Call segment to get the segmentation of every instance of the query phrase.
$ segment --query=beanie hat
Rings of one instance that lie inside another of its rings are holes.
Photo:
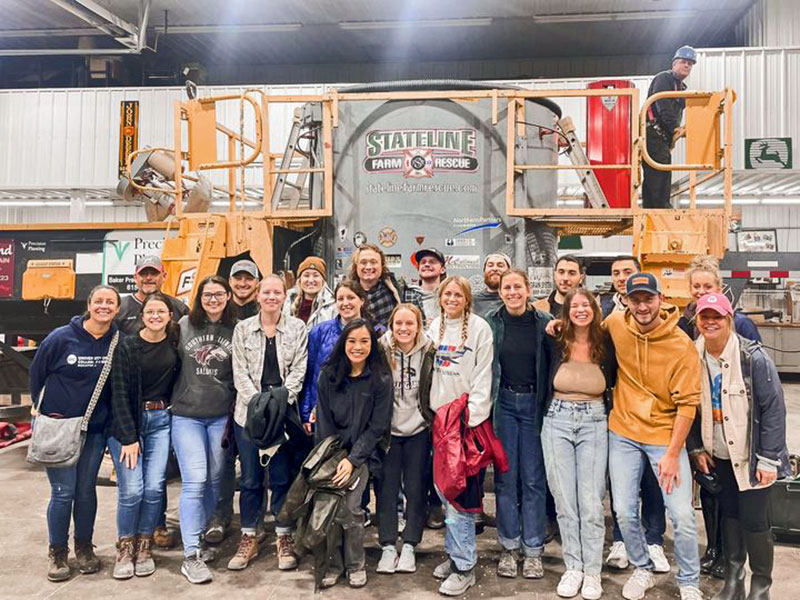
[[[325,279],[327,275],[326,270],[326,264],[323,259],[315,256],[309,256],[302,261],[299,266],[297,272],[297,278],[299,279],[302,273],[306,270],[310,269],[319,272]]]
[[[491,257],[499,257],[503,259],[506,263],[509,269],[512,267],[512,263],[510,257],[504,253],[500,252],[494,252],[487,255],[484,260],[483,264],[483,268],[485,271],[486,264]]]

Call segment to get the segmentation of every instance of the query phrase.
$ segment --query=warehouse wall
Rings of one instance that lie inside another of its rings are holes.
[[[735,38],[739,43],[749,46],[767,46],[772,47],[800,45],[800,3],[796,0],[757,0],[736,27]]]

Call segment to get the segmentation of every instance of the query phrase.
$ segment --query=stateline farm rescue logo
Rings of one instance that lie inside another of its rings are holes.
[[[400,130],[373,130],[366,134],[366,157],[364,161],[364,169],[370,173],[402,173],[405,178],[430,178],[437,172],[475,172],[478,166],[476,142],[477,134],[476,129],[404,129]]]

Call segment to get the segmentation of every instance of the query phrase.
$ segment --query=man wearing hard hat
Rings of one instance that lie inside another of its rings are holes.
[[[684,134],[684,129],[680,126],[686,101],[682,98],[667,98],[656,101],[648,108],[646,138],[646,147],[651,158],[658,163],[671,164],[671,151],[676,140]],[[672,61],[671,70],[660,72],[653,78],[648,91],[648,97],[660,92],[685,90],[687,86],[684,81],[689,75],[696,60],[696,51],[690,46],[683,46],[676,51]],[[642,193],[643,209],[671,208],[670,200],[671,172],[654,169],[642,161],[643,177]]]

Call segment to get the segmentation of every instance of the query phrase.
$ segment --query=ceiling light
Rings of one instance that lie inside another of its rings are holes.
[[[692,17],[696,15],[698,11],[692,10],[661,10],[659,11],[641,11],[619,12],[595,13],[562,14],[540,15],[534,15],[533,20],[538,23],[565,23],[588,22],[624,21],[643,20],[666,19],[679,19]]]
[[[169,25],[166,31],[170,34],[231,34],[254,33],[283,32],[289,32],[296,31],[302,28],[302,23],[281,23],[279,24],[241,24],[219,25]]]
[[[443,19],[400,21],[349,21],[339,22],[339,27],[344,30],[372,30],[393,29],[416,28],[453,27],[475,27],[490,26],[493,22],[493,18],[464,18],[462,19]]]

